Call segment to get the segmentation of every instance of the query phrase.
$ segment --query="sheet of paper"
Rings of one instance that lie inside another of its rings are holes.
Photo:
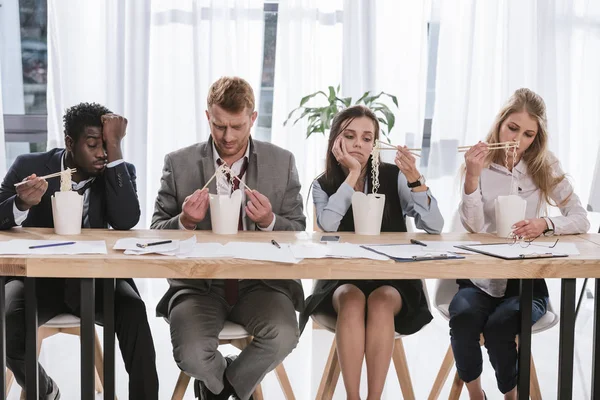
[[[26,240],[19,239],[0,242],[0,254],[5,255],[67,255],[90,254],[107,254],[107,250],[105,241],[75,241],[74,244],[33,249],[29,249],[30,246],[35,246],[60,243],[67,243],[72,241],[66,240]]]
[[[294,244],[290,245],[290,249],[292,253],[295,258],[301,258],[314,259],[327,258],[328,245],[324,244],[310,243],[305,244]]]
[[[196,238],[197,237],[193,236],[188,239],[179,241],[177,248],[173,250],[161,251],[157,251],[152,247],[161,247],[161,245],[153,246],[145,249],[129,250],[125,250],[124,254],[129,255],[158,254],[168,256],[179,256],[177,255],[188,253],[192,251],[194,246],[196,243]]]
[[[220,243],[196,243],[189,252],[177,254],[179,258],[216,258],[231,257],[225,251],[224,246]]]
[[[332,243],[327,245],[328,249],[327,254],[328,257],[339,258],[357,258],[377,260],[388,260],[389,258],[383,255],[379,254],[373,252],[363,248],[356,244],[346,243]]]
[[[453,252],[432,250],[429,246],[413,245],[369,245],[368,247],[376,251],[384,254],[392,258],[407,259],[411,259],[414,257],[439,256],[443,254],[451,255],[455,254]]]
[[[160,253],[158,254],[175,252],[179,251],[181,240],[174,240],[170,243],[169,243],[141,248],[136,245],[139,244],[144,244],[162,241],[165,239],[155,238],[140,238],[130,237],[128,238],[124,238],[117,240],[113,247],[114,250],[125,250],[125,254],[132,255],[139,255],[155,253]],[[195,235],[194,240],[195,242]]]
[[[426,248],[430,251],[441,252],[451,252],[459,254],[475,254],[477,253],[466,250],[453,247],[459,245],[465,245],[482,244],[478,241],[421,241],[426,244],[427,244]]]
[[[290,248],[289,244],[281,243],[279,248],[270,243],[252,242],[229,242],[224,247],[225,252],[235,258],[252,260],[269,261],[284,263],[290,263],[294,264],[299,262],[303,259],[295,258]]]

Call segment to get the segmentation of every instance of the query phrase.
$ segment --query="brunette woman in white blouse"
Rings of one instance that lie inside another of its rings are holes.
[[[465,169],[463,195],[459,210],[463,226],[470,232],[496,232],[494,200],[500,195],[516,193],[527,202],[525,218],[514,225],[513,234],[524,240],[532,240],[542,235],[586,233],[590,226],[586,212],[556,158],[547,148],[548,139],[546,109],[543,99],[530,89],[518,89],[498,114],[485,142],[480,142],[465,153]],[[451,342],[459,375],[466,384],[471,400],[486,399],[481,386],[482,356],[479,341],[482,332],[491,363],[496,373],[497,384],[505,399],[516,399],[517,367],[517,351],[515,339],[520,327],[518,281],[494,279],[457,280],[460,288],[450,305],[450,326]],[[548,292],[544,279],[534,280],[534,292],[532,323],[536,322],[547,312]],[[517,141],[516,157],[513,162],[512,149],[488,150],[488,144]],[[547,217],[547,206],[557,206],[563,216]]]

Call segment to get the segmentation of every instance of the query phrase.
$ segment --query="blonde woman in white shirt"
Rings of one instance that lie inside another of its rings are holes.
[[[480,142],[465,153],[465,167],[463,195],[459,210],[463,226],[470,232],[496,232],[494,201],[498,196],[516,193],[527,202],[526,218],[514,225],[513,234],[524,240],[532,240],[542,235],[586,233],[590,226],[586,213],[555,156],[547,149],[548,135],[545,103],[541,97],[529,89],[518,89],[498,114],[485,142]],[[491,364],[495,370],[498,387],[506,399],[516,399],[517,367],[517,351],[515,339],[520,327],[518,280],[457,280],[460,288],[450,305],[450,324],[451,342],[459,375],[466,384],[471,400],[486,399],[481,386],[482,355],[479,343],[480,334],[483,333]],[[534,296],[532,314],[532,324],[546,313],[548,292],[544,279],[534,280]],[[489,144],[518,141],[516,156],[513,161],[513,150],[499,149],[489,150]],[[560,209],[562,216],[549,218],[545,215],[549,204]]]

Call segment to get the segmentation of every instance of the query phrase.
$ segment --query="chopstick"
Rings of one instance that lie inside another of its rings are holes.
[[[52,178],[60,176],[62,172],[59,172],[55,173],[43,176],[40,178],[47,179]],[[24,184],[29,181],[24,181],[14,184],[15,187],[17,187]],[[76,170],[75,168],[70,170],[72,174],[73,173],[77,171]]]
[[[398,150],[397,147],[391,144],[384,142],[378,141],[380,151],[381,150]],[[415,151],[422,151],[422,149],[420,148],[408,148],[407,150],[412,154],[417,157],[421,157],[422,156],[413,152]],[[384,145],[389,147],[382,148],[381,145]]]
[[[511,141],[507,142],[495,143],[489,144],[488,148],[492,148],[499,147],[503,148],[508,147],[518,147],[518,142],[514,142]],[[466,146],[458,146],[458,149],[468,149],[474,146],[475,145],[470,145]]]

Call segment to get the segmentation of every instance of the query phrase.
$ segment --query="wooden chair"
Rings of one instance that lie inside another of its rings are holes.
[[[63,333],[73,335],[80,336],[80,321],[79,317],[69,314],[62,314],[55,317],[42,326],[38,328],[37,353],[39,357],[43,340],[59,333]],[[103,350],[96,332],[95,337],[95,356],[96,378],[96,391],[102,394],[104,381],[103,370]],[[6,379],[6,393],[9,393],[14,377],[13,373],[7,368]],[[21,391],[21,398],[25,398],[25,392],[23,388]]]
[[[321,380],[317,393],[316,400],[332,400],[341,371],[338,357],[335,337],[331,346],[329,355]],[[415,396],[402,339],[402,335],[396,333],[393,353],[392,358],[404,400],[414,400]],[[329,315],[316,313],[311,316],[314,322],[319,326],[335,334],[336,318]],[[429,300],[427,292],[425,280],[422,280],[423,284],[423,289],[429,305]]]
[[[450,320],[449,308],[450,302],[458,290],[458,286],[455,280],[437,280],[434,301],[434,306],[446,320]],[[451,345],[449,346],[433,385],[428,400],[437,400],[454,364],[454,358]],[[538,333],[550,329],[559,322],[559,318],[549,301],[547,313],[532,326],[532,334]],[[531,370],[530,377],[530,398],[533,400],[542,400],[541,391],[536,372],[533,356],[532,354],[530,366]],[[460,378],[456,371],[452,385],[449,400],[458,400],[460,396],[464,383]],[[484,338],[481,334],[480,345],[484,345]]]
[[[226,320],[225,325],[219,335],[219,344],[222,345],[230,344],[241,350],[242,350],[252,341],[252,337],[242,326]],[[286,400],[296,400],[283,363],[282,363],[275,368],[275,373],[280,385]],[[189,384],[191,377],[181,370],[171,399],[174,400],[182,400]],[[264,400],[261,386],[259,383],[253,395],[254,400]]]

